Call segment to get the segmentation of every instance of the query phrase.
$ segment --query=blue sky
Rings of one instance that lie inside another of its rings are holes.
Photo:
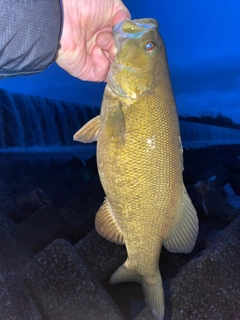
[[[126,0],[125,4],[129,8],[133,18],[153,17],[159,21],[160,32],[165,41],[173,86],[179,114],[184,115],[215,114],[220,113],[229,116],[240,124],[240,0],[203,0],[199,1],[189,0],[154,0],[150,1],[136,0]],[[42,96],[62,100],[71,101],[92,106],[101,104],[104,83],[97,83],[83,82],[70,76],[54,64],[45,71],[38,75],[1,80],[0,86],[10,91]]]

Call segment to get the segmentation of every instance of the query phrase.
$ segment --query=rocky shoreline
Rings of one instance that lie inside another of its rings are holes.
[[[95,156],[83,163],[76,154],[66,159],[52,156],[35,159],[21,157],[21,159],[5,157],[1,159],[0,186],[0,320],[7,320],[48,320],[111,319],[134,320],[153,319],[145,304],[140,285],[133,283],[110,285],[108,280],[112,273],[126,258],[125,247],[113,244],[100,237],[94,229],[94,217],[104,198],[104,193],[98,177]],[[160,262],[160,268],[164,284],[166,303],[166,311],[165,320],[203,320],[236,320],[240,319],[240,218],[238,206],[233,206],[226,191],[226,185],[230,186],[236,196],[240,196],[240,146],[234,145],[185,150],[184,155],[185,170],[184,179],[186,186],[199,215],[200,227],[198,239],[193,252],[187,255],[170,253],[163,249]]]

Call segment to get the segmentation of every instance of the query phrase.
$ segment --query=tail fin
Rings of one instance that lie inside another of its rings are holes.
[[[146,303],[150,309],[156,320],[163,320],[164,318],[164,295],[160,273],[159,272],[159,276],[156,282],[148,281],[148,279],[147,278],[143,278],[142,283],[143,292],[146,300]]]
[[[154,278],[149,278],[143,277],[127,267],[126,262],[116,270],[110,279],[110,283],[113,284],[121,282],[138,282],[142,284],[143,291],[145,299],[146,299],[146,303],[150,309],[154,316],[156,320],[163,320],[164,316],[164,295],[160,273]]]

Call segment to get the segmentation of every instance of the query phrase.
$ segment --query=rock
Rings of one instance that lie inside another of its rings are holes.
[[[215,185],[214,181],[199,181],[195,186],[195,195],[192,189],[193,199],[194,199],[193,203],[198,205],[198,212],[204,213],[204,215],[210,218],[217,219],[222,221],[229,222],[233,221],[238,215],[238,210],[231,205],[227,200],[214,190]],[[199,209],[199,203],[201,203],[202,210]]]
[[[28,319],[41,320],[43,319],[39,309],[35,302],[29,295],[28,288],[25,287],[25,284],[20,274],[16,272],[2,273],[1,271],[0,278],[0,320],[23,320]]]
[[[29,250],[22,240],[17,230],[17,225],[9,218],[0,213],[0,275],[6,272],[10,272],[16,268],[16,266],[20,266],[25,264],[28,259],[33,256],[32,252]]]
[[[139,315],[135,318],[133,319],[136,320],[155,320],[155,319],[152,314],[149,308],[147,307],[145,307],[143,311],[139,313]],[[164,320],[170,320],[170,318],[166,317],[166,316],[165,314]]]
[[[236,174],[235,174],[231,176],[230,180],[230,184],[233,190],[236,195],[240,195],[240,173]]]
[[[1,194],[3,192],[8,195],[9,195],[13,194],[15,190],[16,182],[14,178],[10,175],[10,171],[8,174],[9,169],[8,166],[2,166],[0,162],[1,169],[0,180],[0,190]]]
[[[165,295],[165,315],[164,320],[211,320],[238,320],[240,308],[240,276],[239,272],[240,268],[240,262],[239,258],[240,252],[240,215],[226,228],[211,246],[200,254],[197,258],[193,258],[179,273],[175,278],[163,283]],[[133,320],[154,320],[148,306]]]
[[[19,181],[23,177],[27,177],[34,176],[32,169],[33,168],[29,165],[29,161],[23,160],[18,160],[18,162],[16,158],[16,162],[14,163],[13,161],[11,168],[11,173],[14,178]]]
[[[235,311],[240,309],[240,258],[240,216],[238,216],[221,234],[217,241],[206,250],[197,258],[191,260],[174,279],[170,281],[171,298],[170,302],[171,306],[171,320],[200,320],[204,319],[219,320],[224,320],[231,319],[230,314]]]
[[[202,203],[205,210],[206,215],[209,217],[217,219],[228,222],[232,222],[238,215],[239,214],[239,210],[233,207],[225,198],[221,197],[218,193],[211,189],[209,189],[206,193]]]
[[[87,167],[96,175],[98,175],[98,170],[97,166],[96,155],[93,156],[87,160],[85,162]]]
[[[240,159],[236,156],[227,156],[222,159],[222,161],[226,168],[233,174],[235,174],[240,173]]]
[[[186,184],[191,184],[196,183],[200,180],[207,180],[215,174],[216,165],[215,167],[215,165],[211,163],[207,166],[206,167],[206,163],[205,159],[200,158],[200,160],[184,165],[184,180]]]
[[[85,200],[86,200],[92,195],[99,191],[103,191],[100,180],[98,176],[96,176],[92,178],[93,179],[83,181],[81,180],[78,181],[69,188],[69,190],[74,196],[78,196]]]
[[[224,190],[226,194],[226,197],[229,203],[235,207],[238,208],[240,208],[240,196],[236,195],[233,190],[230,184],[231,183],[229,183],[224,186]]]
[[[1,213],[11,217],[12,211],[13,213],[16,209],[16,198],[14,194],[15,190],[14,191],[15,186],[15,182],[13,178],[7,176],[5,172],[2,174],[1,172],[0,179],[0,207]]]
[[[87,167],[85,165],[85,167],[81,169],[74,173],[76,178],[76,181],[87,181],[93,178],[94,176],[95,178],[95,174],[93,174],[91,170]]]
[[[153,320],[152,315],[145,305],[140,285],[135,283],[109,284],[108,280],[111,275],[126,259],[126,248],[109,242],[98,235],[94,229],[79,241],[81,237],[93,227],[94,217],[104,198],[104,193],[99,178],[96,174],[96,161],[94,157],[83,167],[76,158],[69,166],[67,158],[49,159],[39,159],[20,161],[20,167],[16,159],[9,164],[8,158],[1,166],[0,186],[0,320],[14,320],[31,319],[38,320],[121,319],[115,305],[99,283],[100,280],[108,294],[113,298],[126,319],[133,319],[141,310],[145,308],[134,320]],[[205,210],[209,215],[200,215],[200,230],[197,244],[191,254],[187,255],[169,253],[162,249],[160,268],[164,283],[166,310],[165,320],[203,320],[234,320],[239,319],[240,304],[239,257],[240,225],[238,211],[231,206],[224,197],[223,185],[231,179],[238,190],[239,173],[239,159],[233,156],[239,153],[237,145],[231,155],[229,148],[186,151],[185,166],[188,171],[186,178],[189,184],[187,188],[199,212],[203,202]],[[196,193],[193,185],[198,179],[212,179],[201,185],[200,192]],[[34,191],[41,188],[52,206]],[[62,237],[72,242],[74,246],[64,240],[53,240]],[[25,199],[26,203],[19,203],[20,198]],[[32,250],[38,254],[34,259]],[[27,207],[33,199],[33,206]]]
[[[47,189],[43,189],[49,199],[56,210],[59,209],[67,204],[67,203],[72,197],[72,195],[69,189],[63,182],[56,180],[54,182],[50,180],[49,183],[49,185]]]
[[[215,176],[216,176],[213,182],[215,188],[222,187],[228,183],[230,179],[231,175],[231,174],[227,168],[223,165],[221,164],[216,167]]]
[[[67,162],[67,166],[74,172],[76,172],[76,171],[85,167],[83,163],[78,157],[74,156],[73,155],[72,159]]]
[[[116,303],[119,309],[123,315],[125,320],[131,319],[135,319],[135,318],[146,306],[141,285],[135,282],[127,282],[115,284],[113,285],[106,281],[102,283],[105,289],[113,299]]]
[[[63,232],[61,236],[65,239],[70,241],[74,243],[84,236],[88,232],[87,228],[88,226],[94,228],[95,211],[88,206],[85,201],[78,197],[79,198],[74,198],[68,202],[65,206],[58,211],[58,213],[61,218],[63,228]]]
[[[240,310],[230,310],[228,316],[227,315],[227,320],[240,320]]]
[[[25,195],[33,190],[38,188],[39,181],[33,176],[26,176],[22,175],[24,176],[19,176],[19,178],[16,182],[15,187],[15,193],[22,195]]]
[[[67,174],[65,170],[63,171],[59,171],[59,173],[56,169],[52,170],[50,169],[52,168],[48,168],[48,170],[42,172],[41,178],[40,176],[39,179],[39,183],[41,188],[45,190],[49,190],[55,183],[59,183],[60,182],[62,177],[66,174]]]
[[[67,172],[61,176],[61,182],[68,187],[70,187],[76,183],[76,174],[73,172]]]
[[[47,245],[52,241],[62,235],[62,223],[61,216],[57,214],[52,206],[45,206],[36,211],[36,212],[26,219],[19,225],[18,230],[21,236],[21,238],[24,242],[32,251],[36,253],[43,249]]]
[[[202,203],[203,199],[203,195],[201,191],[200,193],[197,187],[196,189],[197,184],[194,185],[186,185],[186,189],[191,200],[199,216],[202,216],[202,214],[206,215],[205,214],[203,210]]]
[[[101,187],[98,189],[91,195],[86,199],[86,201],[90,207],[94,209],[96,213],[102,204],[104,200],[105,196],[105,195],[104,191],[102,187]]]
[[[93,230],[76,244],[75,247],[78,252],[85,263],[89,268],[96,279],[100,281],[105,280],[126,260],[127,256],[125,246],[121,246],[108,241],[103,238],[94,230]]]
[[[53,242],[34,258],[26,267],[26,272],[24,278],[27,284],[31,296],[35,301],[38,306],[41,306],[41,311],[42,319],[61,320],[77,320],[81,319],[88,320],[102,320],[107,319],[116,320],[120,320],[121,316],[117,308],[114,303],[98,282],[90,275],[84,263],[72,245],[65,240],[59,239]]]
[[[14,217],[13,218],[16,223],[20,223],[35,212],[40,208],[46,205],[51,205],[50,201],[43,190],[38,188],[34,188],[36,189],[31,189],[27,194],[25,191],[24,195],[17,195],[16,199],[16,203],[17,207],[15,211],[13,211],[11,217]]]
[[[216,163],[219,163],[219,159],[222,152],[221,150],[214,150],[214,149],[210,147],[211,148],[200,148],[193,150],[184,150],[184,169],[186,177],[190,177],[192,181],[186,181],[187,183],[192,184],[197,182],[200,180],[207,180],[213,176],[215,175],[216,169]]]
[[[16,200],[14,196],[12,195],[10,195],[3,191],[0,191],[0,207],[1,213],[6,215],[13,219],[15,222],[14,216],[15,218],[15,212],[17,209],[16,204]]]
[[[66,172],[66,173],[62,175],[61,181],[67,186],[70,187],[75,184],[79,182],[83,183],[87,182],[94,177],[93,173],[86,167],[84,167],[74,172]]]

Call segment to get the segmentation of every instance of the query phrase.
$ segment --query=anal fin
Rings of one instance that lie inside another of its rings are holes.
[[[182,205],[179,209],[179,213],[178,213],[176,221],[170,234],[163,242],[163,244],[167,250],[177,253],[187,253],[191,252],[195,244],[197,238],[198,232],[198,220],[196,211],[192,203],[190,198],[187,193],[185,186],[183,185]]]
[[[107,198],[106,198],[98,211],[96,215],[95,222],[95,226],[98,233],[103,237],[108,240],[117,244],[123,245],[124,241],[122,233],[120,228],[113,214],[111,207]]]
[[[109,281],[110,284],[114,284],[124,282],[136,282],[141,283],[141,276],[134,271],[135,270],[130,270],[127,266],[127,261],[123,264],[114,272]]]
[[[90,143],[97,140],[97,138],[100,126],[100,116],[96,116],[88,122],[74,134],[73,138],[76,142],[77,141],[85,143]]]

